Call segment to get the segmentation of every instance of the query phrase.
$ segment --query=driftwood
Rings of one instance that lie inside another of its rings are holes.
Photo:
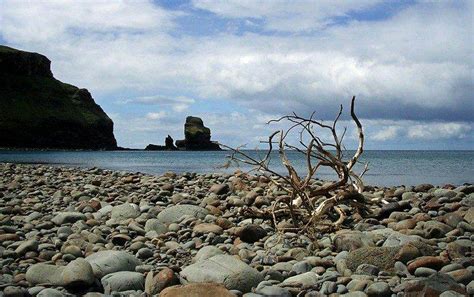
[[[253,166],[254,170],[262,174],[271,175],[275,177],[269,180],[279,187],[287,192],[288,196],[277,197],[268,209],[246,208],[241,210],[246,216],[272,220],[276,229],[279,222],[283,219],[291,220],[295,230],[304,231],[315,228],[320,231],[326,229],[339,229],[346,219],[346,215],[340,205],[344,204],[353,206],[361,212],[367,211],[366,202],[361,194],[365,188],[361,177],[368,171],[367,163],[362,173],[356,174],[353,170],[363,152],[364,136],[362,126],[355,112],[355,95],[351,101],[350,115],[358,130],[358,147],[354,154],[348,159],[344,159],[345,148],[343,144],[346,128],[340,136],[337,132],[336,127],[343,111],[342,104],[334,121],[329,125],[315,119],[315,112],[308,118],[299,116],[295,113],[271,121],[268,123],[286,121],[290,123],[290,128],[272,133],[265,142],[268,146],[265,156],[260,159],[251,156],[240,148],[234,148],[220,144],[231,151],[229,165],[233,162],[248,164]],[[305,176],[299,176],[287,156],[289,149],[304,154],[307,172]],[[338,176],[337,180],[317,186],[315,176],[318,170],[323,167],[331,168]],[[287,171],[287,175],[279,173],[269,166],[271,153],[277,150],[282,163]],[[325,130],[330,132],[332,138],[330,142],[324,142],[318,135],[317,130]],[[295,145],[287,142],[288,136],[296,131],[299,135],[299,143]]]

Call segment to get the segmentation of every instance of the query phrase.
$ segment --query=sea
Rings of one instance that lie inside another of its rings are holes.
[[[131,172],[139,172],[156,175],[160,175],[168,171],[179,173],[187,172],[204,173],[231,173],[237,170],[250,171],[254,168],[244,164],[233,164],[228,168],[222,167],[227,163],[230,152],[226,151],[26,151],[0,150],[0,162],[31,164],[49,164],[53,166],[73,166],[85,168],[95,167],[99,168]],[[461,185],[465,183],[474,183],[474,151],[402,151],[380,150],[369,150],[364,152],[360,161],[368,164],[369,171],[363,176],[364,184],[382,186],[407,186],[428,183],[441,186],[446,184]],[[288,157],[300,175],[306,175],[306,160],[304,156],[294,151],[287,151]],[[285,167],[281,163],[276,152],[271,155],[270,168],[279,173],[286,173]],[[337,178],[329,169],[325,168],[318,171],[315,177],[324,180],[332,180]],[[244,152],[255,158],[264,156],[265,151],[252,150]],[[356,171],[363,170],[363,164],[357,164]],[[346,155],[351,156],[352,151],[347,151]]]

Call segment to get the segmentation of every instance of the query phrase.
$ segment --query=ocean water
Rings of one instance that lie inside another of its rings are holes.
[[[247,171],[252,168],[245,165],[233,166],[228,169],[220,168],[225,164],[230,153],[226,151],[213,152],[207,151],[202,152],[188,151],[49,151],[0,151],[0,162],[44,164],[85,167],[92,167],[133,172],[142,172],[152,174],[161,174],[167,171],[207,173],[218,172],[232,172],[238,169]],[[474,183],[474,151],[381,151],[373,150],[364,152],[361,161],[369,163],[369,170],[364,176],[364,183],[371,185],[389,186],[406,185],[414,185],[424,183],[430,183],[436,185]],[[289,158],[299,173],[306,174],[306,162],[303,156],[295,152],[288,152]],[[285,169],[279,161],[278,154],[274,153],[272,157],[271,165],[274,170],[280,173],[284,173]],[[326,169],[317,173],[316,177],[326,180],[337,178],[330,170]],[[255,156],[263,155],[265,151],[247,151],[250,155]],[[362,168],[361,164],[358,169]]]

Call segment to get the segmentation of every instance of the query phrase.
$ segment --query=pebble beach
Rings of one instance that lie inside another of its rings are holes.
[[[239,172],[232,174],[199,174],[193,173],[153,175],[100,169],[0,163],[0,296],[243,296],[247,297],[268,296],[352,296],[473,296],[474,292],[474,185],[428,185],[381,187],[367,186],[363,194],[369,203],[370,216],[362,217],[349,207],[342,209],[347,216],[342,229],[331,232],[322,232],[315,238],[292,232],[277,232],[272,221],[246,217],[242,209],[250,207],[267,209],[277,197],[285,194],[270,181],[273,177],[249,175]]]

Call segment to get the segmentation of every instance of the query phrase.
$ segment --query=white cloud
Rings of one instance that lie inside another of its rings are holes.
[[[66,35],[96,34],[100,33],[108,34],[113,30],[116,34],[139,33],[145,30],[153,30],[158,27],[170,29],[173,25],[173,14],[162,9],[147,1],[96,1],[92,2],[86,1],[62,0],[34,1],[25,1],[21,3],[13,0],[2,0],[1,4],[2,12],[0,23],[2,34],[7,40],[13,39],[17,42],[24,42],[29,43],[50,41],[51,39],[62,38]],[[113,36],[102,36],[107,39]]]
[[[457,138],[461,138],[465,137],[467,133],[471,131],[472,129],[471,125],[464,123],[433,123],[429,124],[418,124],[408,128],[407,134],[409,138],[414,139],[425,140],[444,139]]]
[[[171,107],[172,110],[176,112],[182,112],[188,109],[191,105],[195,103],[195,100],[184,96],[170,97],[158,95],[153,96],[144,96],[125,100],[120,103],[127,104],[136,104],[153,105],[157,105],[163,107]]]
[[[167,113],[163,111],[159,111],[161,112],[151,112],[146,114],[146,119],[151,120],[158,120],[162,119],[167,116]]]
[[[392,140],[396,138],[400,129],[400,127],[395,126],[391,126],[381,130],[380,130],[374,134],[371,138],[372,139],[378,141],[383,141]]]

